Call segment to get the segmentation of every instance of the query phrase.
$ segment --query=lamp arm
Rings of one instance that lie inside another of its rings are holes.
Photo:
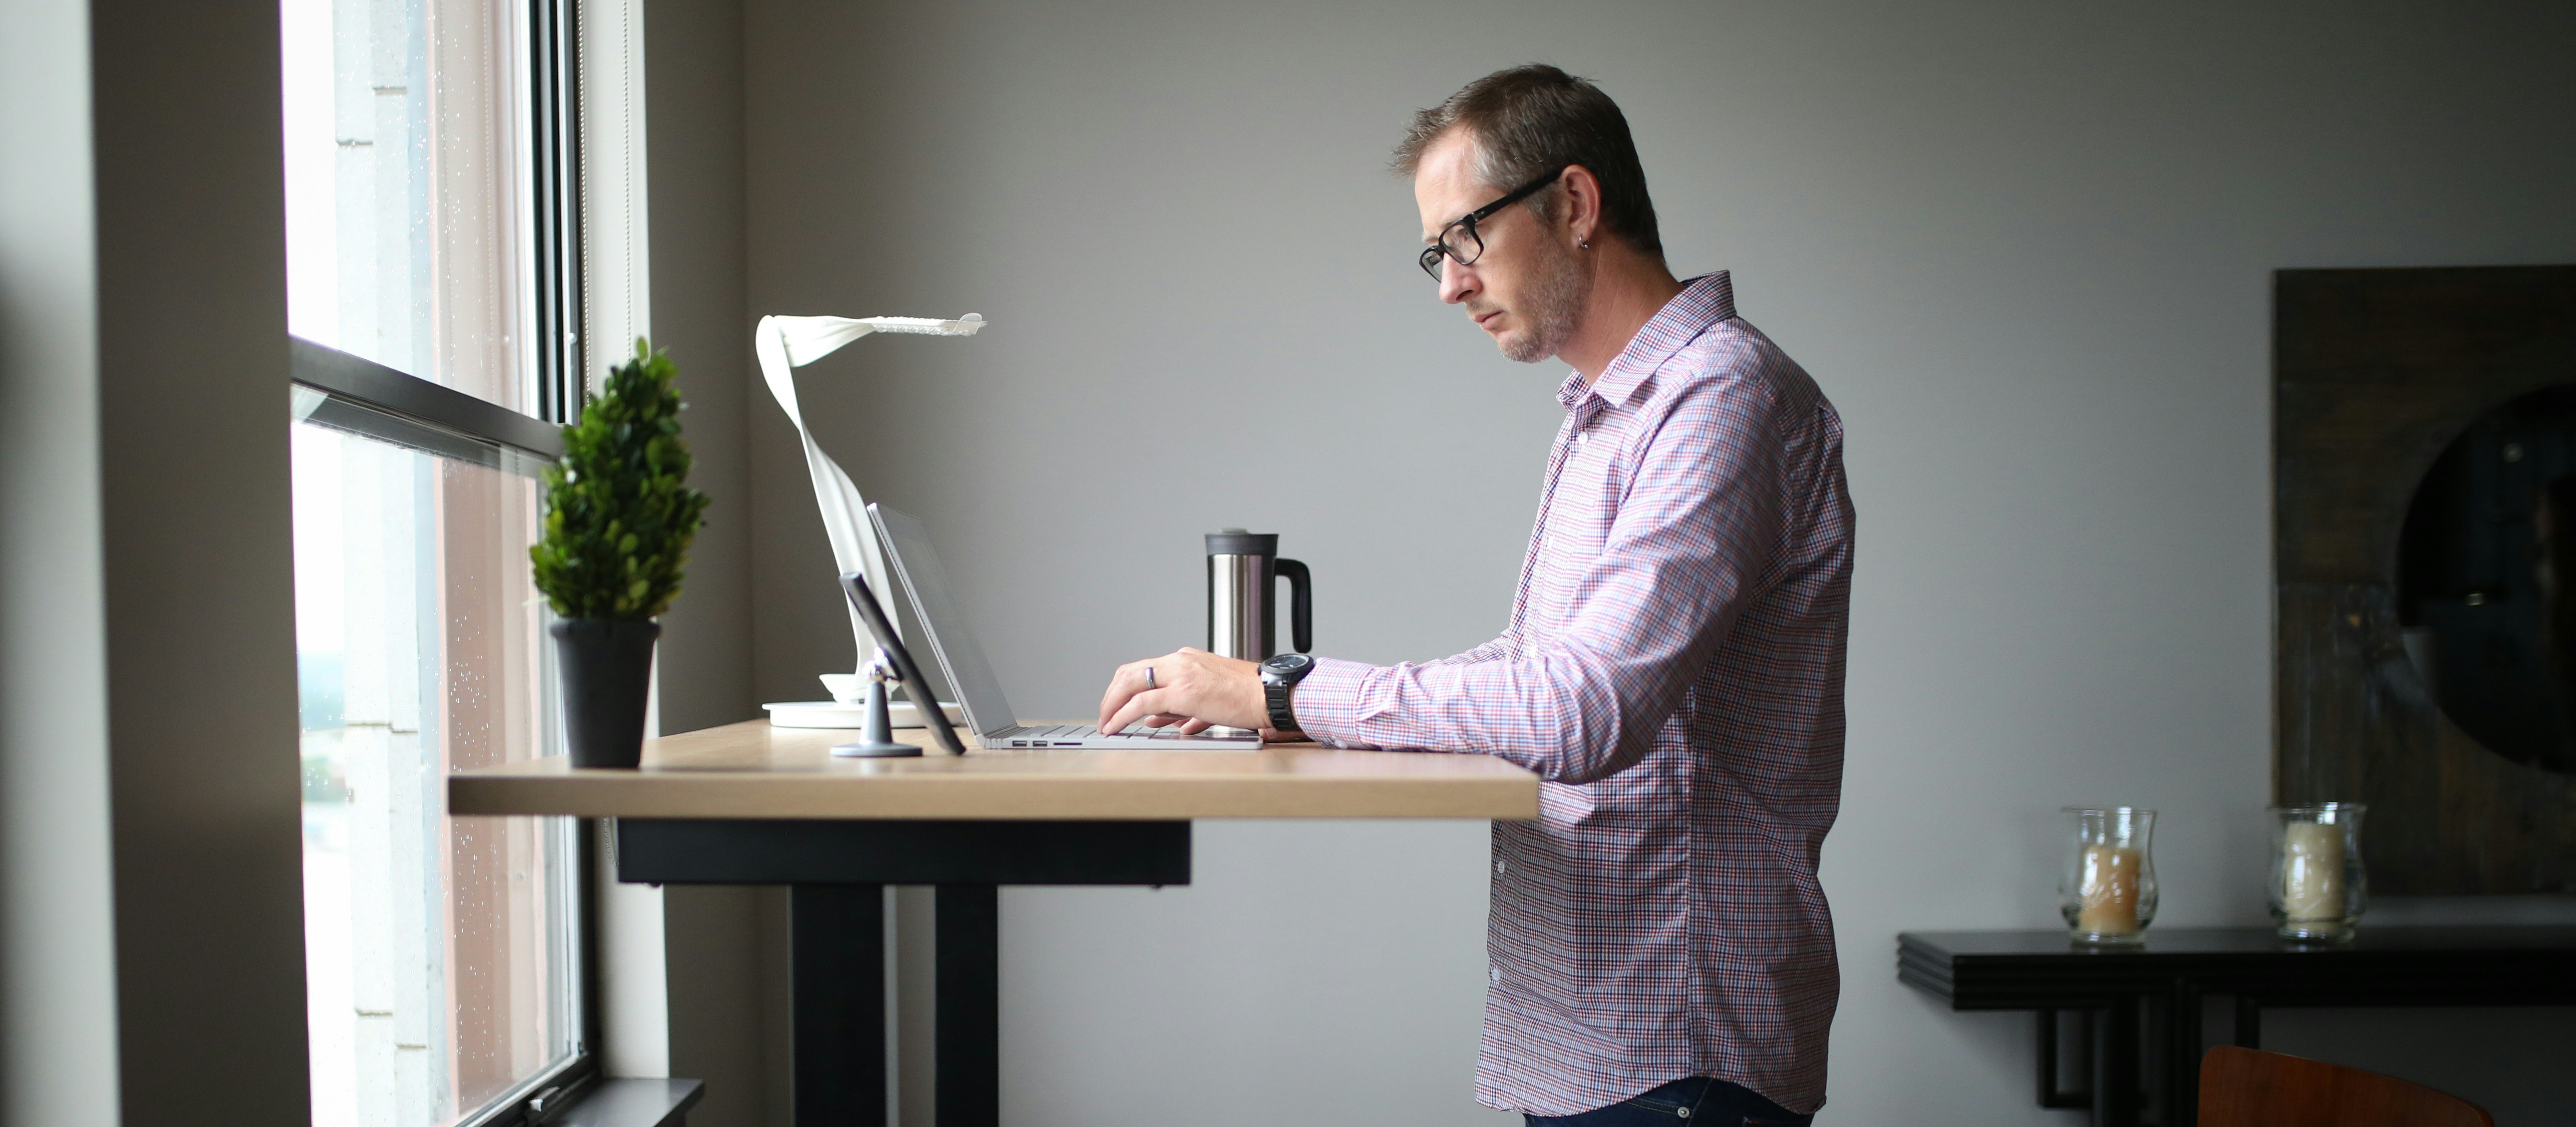
[[[801,436],[810,476],[838,573],[858,572],[865,576],[873,589],[891,591],[882,550],[865,515],[865,501],[845,471],[807,433]],[[862,674],[867,653],[874,644],[873,636],[852,611],[854,641],[858,643]]]
[[[874,591],[892,592],[893,588],[881,548],[865,515],[865,503],[849,476],[819,445],[801,413],[793,377],[793,368],[817,360],[858,338],[878,331],[943,336],[972,336],[985,326],[981,314],[969,313],[953,321],[905,317],[850,318],[764,316],[755,327],[755,348],[766,384],[781,408],[797,427],[822,519],[835,556],[836,574],[860,572]],[[857,672],[864,675],[875,639],[853,608],[850,613],[857,658]]]
[[[864,575],[873,590],[890,590],[881,551],[865,518],[865,502],[847,473],[821,448],[801,412],[782,329],[777,318],[763,317],[755,333],[755,347],[765,380],[775,400],[797,428],[819,511],[834,557],[836,574],[856,571]],[[855,648],[854,671],[864,675],[875,639],[855,610],[847,607]]]

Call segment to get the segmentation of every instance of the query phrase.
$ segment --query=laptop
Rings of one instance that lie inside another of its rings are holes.
[[[1121,733],[1101,733],[1092,725],[1021,725],[955,602],[939,560],[918,520],[879,504],[869,504],[867,510],[929,642],[931,650],[958,697],[966,721],[980,747],[991,749],[1071,748],[1169,750],[1257,750],[1261,744],[1259,733],[1221,727],[1194,735],[1136,725]]]

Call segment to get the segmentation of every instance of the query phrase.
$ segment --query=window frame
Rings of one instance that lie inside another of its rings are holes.
[[[406,448],[535,477],[525,461],[551,465],[564,454],[559,427],[384,364],[299,337],[289,336],[291,384],[321,393],[325,400],[307,416],[331,427]]]
[[[537,419],[560,427],[576,422],[584,397],[580,332],[584,306],[581,198],[579,59],[577,0],[528,0],[530,27],[532,162],[534,221],[531,237],[536,256],[534,275],[535,318],[530,330],[537,342],[534,397]]]
[[[561,427],[576,421],[584,399],[579,333],[583,306],[579,173],[577,0],[528,0],[528,78],[533,270],[533,416],[341,350],[289,335],[289,384],[319,397],[298,404],[297,419],[401,447],[531,477],[563,457]],[[526,1079],[452,1127],[531,1127],[554,1120],[601,1083],[601,1009],[596,890],[600,872],[602,820],[577,817],[573,823],[571,868],[574,966],[570,970],[578,1014],[573,1054],[563,1063]]]

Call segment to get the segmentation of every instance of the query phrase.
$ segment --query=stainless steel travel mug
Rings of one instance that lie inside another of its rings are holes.
[[[1297,653],[1311,648],[1311,575],[1304,562],[1278,558],[1277,534],[1252,534],[1236,527],[1205,535],[1208,569],[1209,652],[1255,662],[1276,654],[1274,582],[1283,576],[1291,582],[1292,633]]]

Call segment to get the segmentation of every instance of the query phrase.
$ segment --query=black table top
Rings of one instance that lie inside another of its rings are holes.
[[[2126,958],[2172,956],[2274,954],[2285,956],[2331,956],[2364,952],[2418,951],[2561,951],[2576,954],[2576,926],[2531,925],[2372,927],[2365,922],[2349,942],[2333,944],[2299,943],[2277,938],[2271,928],[2148,928],[2141,944],[2101,945],[2074,943],[2064,929],[1984,931],[1933,931],[1900,933],[1900,944],[1957,957],[2061,956],[2073,958]]]
[[[2183,990],[2261,997],[2282,1005],[2576,1004],[2576,926],[2371,927],[2365,923],[2349,943],[2303,944],[2277,939],[2269,928],[2151,928],[2139,945],[2074,944],[2063,930],[1909,932],[1899,935],[1899,980],[1950,1002],[1953,1009],[2033,1009],[2097,1005],[2105,998]]]

